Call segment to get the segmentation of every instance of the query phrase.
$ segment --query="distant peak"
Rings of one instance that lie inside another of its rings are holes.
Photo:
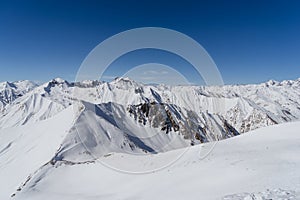
[[[134,84],[135,85],[138,83],[132,79],[131,79],[128,77],[117,77],[112,81],[110,82],[113,83],[129,83],[133,85]]]
[[[75,82],[74,84],[76,85],[74,86],[85,87],[94,87],[102,83],[100,80],[84,80],[80,82]]]
[[[270,80],[265,83],[267,86],[278,85],[279,83],[280,82],[270,79],[272,80]]]
[[[15,88],[16,87],[13,83],[6,81],[4,82],[1,83],[1,84],[3,88]]]
[[[52,82],[63,83],[67,82],[63,79],[58,77],[59,78],[52,79]]]
[[[117,77],[112,81],[134,81],[132,80],[128,77]]]

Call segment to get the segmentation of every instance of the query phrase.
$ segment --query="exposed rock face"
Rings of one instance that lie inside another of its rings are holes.
[[[127,110],[134,119],[141,124],[155,128],[162,133],[169,134],[169,133],[173,134],[177,133],[182,135],[185,139],[190,140],[192,145],[196,143],[201,143],[209,141],[222,139],[234,136],[239,135],[239,132],[223,118],[217,115],[212,115],[208,113],[200,113],[201,117],[196,113],[192,111],[180,108],[178,106],[165,103],[158,103],[154,101],[150,103],[141,103],[136,105],[132,105],[128,106]],[[216,122],[217,126],[214,126]],[[217,132],[220,135],[216,135]]]

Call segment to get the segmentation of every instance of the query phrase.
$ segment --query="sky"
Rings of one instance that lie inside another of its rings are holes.
[[[296,79],[300,77],[300,1],[258,1],[254,0],[224,1],[219,0],[203,1],[154,1],[113,1],[70,1],[47,1],[18,1],[12,0],[0,1],[0,81],[30,80],[42,82],[58,77],[73,81],[80,66],[85,58],[93,48],[106,39],[120,32],[139,27],[162,27],[175,30],[185,34],[195,40],[204,47],[216,64],[221,74],[225,84],[242,84],[263,82],[272,79],[278,80],[291,79]],[[173,68],[173,75],[178,72],[188,78],[191,83],[202,84],[201,77],[196,75],[195,71],[188,62],[169,52],[151,49],[144,49],[131,52],[117,59],[104,74],[107,79],[111,77],[125,75],[132,68],[137,67],[136,73],[145,74],[147,63],[160,63],[164,69]],[[142,65],[145,70],[137,69]],[[154,66],[148,70],[153,71]]]

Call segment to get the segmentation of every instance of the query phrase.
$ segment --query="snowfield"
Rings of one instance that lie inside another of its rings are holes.
[[[90,200],[99,199],[202,199],[222,199],[226,200],[249,199],[300,199],[300,142],[300,122],[292,122],[263,128],[238,136],[218,142],[212,152],[202,159],[200,155],[209,144],[197,145],[187,149],[183,156],[170,166],[164,169],[148,173],[136,174],[120,172],[107,167],[106,165],[117,166],[122,169],[131,169],[142,170],[154,165],[160,165],[159,162],[178,155],[178,150],[144,156],[137,156],[128,154],[114,153],[91,163],[75,164],[58,162],[53,165],[49,163],[39,169],[20,191],[12,198],[22,200],[59,199],[63,200],[84,199]],[[5,174],[12,180],[19,178],[14,169],[6,169]],[[1,189],[5,188],[7,177],[1,180]],[[4,191],[7,196],[14,191]],[[0,199],[9,199],[4,195]]]

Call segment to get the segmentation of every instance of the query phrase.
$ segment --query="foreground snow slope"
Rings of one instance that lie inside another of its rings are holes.
[[[41,168],[13,198],[23,200],[46,200],[59,199],[63,200],[84,199],[90,200],[99,199],[152,199],[228,199],[258,199],[263,196],[243,195],[244,192],[256,192],[256,194],[267,194],[263,197],[271,197],[275,199],[285,199],[300,199],[300,131],[300,122],[293,122],[263,128],[238,136],[218,142],[213,151],[204,158],[199,155],[212,145],[208,143],[199,145],[188,148],[181,158],[171,166],[155,172],[144,174],[131,174],[118,172],[103,165],[102,162],[119,167],[124,170],[129,169],[144,170],[152,167],[169,158],[176,156],[183,149],[145,156],[136,156],[127,154],[115,153],[109,156],[100,158],[98,162],[86,164],[72,164],[61,161],[53,165],[49,164]],[[13,169],[5,172],[12,180],[17,177]],[[2,178],[1,189],[6,186]]]
[[[59,147],[68,131],[73,123],[74,118],[72,116],[74,111],[71,106],[65,110],[54,117],[35,124],[31,124],[10,128],[0,130],[0,178],[0,199],[2,200],[8,198],[12,192],[16,190],[20,183],[26,179],[28,175],[32,173],[51,159]]]

